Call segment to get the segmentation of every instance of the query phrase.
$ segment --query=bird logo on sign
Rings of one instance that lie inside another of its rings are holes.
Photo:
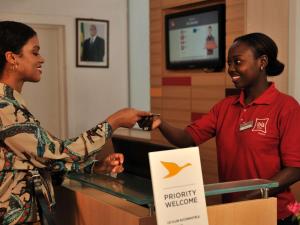
[[[176,175],[183,169],[189,166],[193,166],[191,165],[193,164],[189,163],[184,164],[186,165],[180,166],[173,162],[167,162],[161,161],[162,165],[168,170],[168,174],[164,177],[163,177],[164,179],[172,177]]]

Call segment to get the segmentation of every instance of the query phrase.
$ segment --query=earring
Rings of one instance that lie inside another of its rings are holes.
[[[264,69],[263,65],[262,67],[261,65],[260,70],[263,71]]]
[[[15,64],[14,63],[11,67],[12,72],[13,71],[17,71],[16,70],[18,66]]]

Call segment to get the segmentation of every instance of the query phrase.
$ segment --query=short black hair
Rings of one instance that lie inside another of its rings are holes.
[[[6,63],[5,53],[8,51],[14,52],[15,54],[19,54],[21,51],[22,47],[26,44],[29,39],[37,35],[35,31],[29,26],[23,23],[12,21],[0,21],[0,75],[2,74]]]
[[[233,41],[235,42],[239,42],[244,43],[251,47],[253,51],[256,58],[261,57],[259,56],[266,55],[268,58],[268,64],[266,68],[266,74],[269,76],[276,76],[280,74],[281,74],[284,69],[284,64],[280,62],[277,58],[278,52],[278,48],[275,42],[268,36],[262,33],[250,33],[245,35],[238,37]]]

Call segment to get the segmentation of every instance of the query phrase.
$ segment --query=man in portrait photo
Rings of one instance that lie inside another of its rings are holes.
[[[82,47],[81,61],[86,61],[103,62],[103,58],[105,53],[105,43],[104,39],[98,36],[97,33],[97,27],[93,24],[91,24],[89,28],[90,37],[84,40]]]

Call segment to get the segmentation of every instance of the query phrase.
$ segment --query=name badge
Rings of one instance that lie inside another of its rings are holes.
[[[253,121],[248,121],[250,122],[247,122],[240,124],[239,130],[242,131],[253,127]]]

